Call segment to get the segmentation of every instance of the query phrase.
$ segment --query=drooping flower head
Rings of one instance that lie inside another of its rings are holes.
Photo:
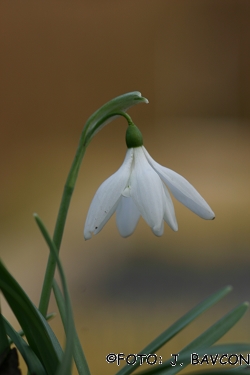
[[[154,161],[143,145],[143,139],[140,131],[133,123],[131,119],[126,113],[121,114],[127,118],[129,125],[126,134],[126,142],[128,149],[123,163],[117,171],[100,185],[92,201],[88,212],[84,230],[84,235],[85,239],[91,239],[91,233],[98,234],[112,215],[116,212],[116,223],[121,236],[126,237],[130,236],[134,231],[141,215],[157,236],[162,236],[164,229],[164,221],[176,232],[178,229],[173,203],[168,188],[173,196],[201,218],[210,220],[215,218],[214,213],[206,202],[193,186],[183,177],[174,171],[163,166]]]

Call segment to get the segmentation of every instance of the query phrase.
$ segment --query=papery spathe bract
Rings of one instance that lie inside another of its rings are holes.
[[[118,230],[123,237],[129,237],[134,231],[141,215],[152,230],[155,235],[162,236],[164,229],[164,220],[176,232],[178,228],[173,203],[167,188],[168,187],[177,200],[178,200],[195,213],[205,219],[213,219],[215,216],[210,207],[193,186],[185,179],[175,172],[156,163],[147,152],[144,146],[139,147],[128,148],[125,159],[121,167],[99,187],[93,199],[88,212],[84,230],[84,235],[85,239],[91,239],[91,233],[98,234],[116,210],[116,219]]]
[[[90,116],[85,125],[83,131],[86,140],[89,142],[97,132],[99,132],[105,125],[114,120],[118,116],[117,112],[126,112],[130,108],[135,105],[141,103],[148,103],[148,99],[142,96],[139,91],[133,91],[135,92],[130,92],[119,96],[111,100],[105,104]]]

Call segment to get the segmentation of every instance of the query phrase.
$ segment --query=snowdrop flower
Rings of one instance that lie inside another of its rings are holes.
[[[128,148],[123,164],[114,174],[101,184],[96,193],[89,208],[84,230],[84,236],[86,240],[91,238],[91,233],[98,234],[110,218],[116,211],[116,223],[121,236],[126,237],[130,236],[134,231],[141,215],[157,236],[162,236],[164,229],[164,221],[176,232],[178,229],[173,203],[168,188],[173,196],[188,208],[203,219],[214,219],[215,215],[209,206],[193,186],[184,178],[172,170],[165,167],[157,163],[149,154],[143,145],[142,136],[138,128],[131,122],[129,125],[126,136],[126,141]]]

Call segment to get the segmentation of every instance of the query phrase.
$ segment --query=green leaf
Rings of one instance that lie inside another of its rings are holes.
[[[203,348],[207,348],[215,343],[222,337],[240,320],[247,310],[250,305],[246,302],[245,302],[234,309],[223,317],[193,341],[189,344],[183,349],[181,350],[180,354],[187,352],[191,353],[195,350],[199,351],[198,350]],[[173,375],[177,373],[179,369],[171,367],[173,368],[167,373]],[[182,365],[182,368],[186,367],[189,363]]]
[[[28,368],[30,374],[42,375],[46,375],[46,372],[44,368],[36,355],[31,348],[20,335],[19,335],[5,318],[3,318],[6,331],[9,337],[10,337],[22,356]]]
[[[46,320],[49,321],[57,315],[54,313],[50,313],[46,315]],[[17,334],[22,337],[25,336],[25,335],[22,329],[18,331]],[[11,339],[9,342],[11,346],[12,342],[13,343]],[[53,337],[52,340],[53,342]],[[61,353],[61,348],[60,351]]]
[[[170,359],[164,362],[159,366],[156,366],[152,369],[146,370],[139,373],[140,375],[145,374],[149,375],[156,374],[162,374],[173,375],[181,371],[190,364],[190,356],[193,352],[198,353],[204,349],[207,350],[212,345],[216,342],[235,325],[238,321],[245,313],[248,308],[249,304],[246,302],[239,306],[234,309],[223,317],[194,340],[179,352],[178,362],[184,364],[181,366],[171,366],[170,361],[171,363],[172,359]],[[189,360],[184,362],[187,357]]]
[[[46,320],[30,300],[26,294],[17,282],[7,270],[4,266],[2,262],[0,262],[0,288],[4,296],[11,308],[24,332],[30,346],[41,362],[49,375],[54,375],[59,363],[59,359],[61,356],[61,349],[59,344]]]
[[[220,300],[225,296],[232,290],[232,286],[227,286],[206,299],[191,310],[173,324],[142,350],[139,354],[147,354],[154,353],[183,329],[201,314]],[[117,372],[117,375],[127,375],[133,372],[139,365],[139,360],[134,366],[127,365]]]
[[[74,359],[79,375],[90,375],[90,371],[83,351],[80,342],[79,338],[76,331],[75,330],[75,335],[73,351],[73,355]],[[57,304],[64,327],[65,325],[66,320],[64,302],[63,297],[59,288],[55,280],[53,282],[53,289]]]
[[[70,374],[72,365],[73,352],[74,344],[75,332],[75,328],[73,316],[69,294],[67,286],[66,280],[60,260],[57,253],[57,249],[52,239],[51,239],[47,230],[43,223],[37,214],[34,214],[34,217],[43,236],[45,240],[49,247],[51,253],[56,261],[61,281],[64,294],[64,299],[63,303],[65,311],[65,318],[64,325],[66,337],[66,345],[64,354],[60,364],[57,369],[56,374],[61,375],[66,375]]]

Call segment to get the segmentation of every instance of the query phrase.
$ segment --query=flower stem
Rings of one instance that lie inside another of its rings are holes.
[[[112,117],[121,116],[125,117],[131,126],[133,123],[131,117],[126,113],[122,111],[116,111],[108,114],[100,119],[91,130],[89,130],[90,122],[87,122],[82,132],[78,148],[66,181],[58,214],[53,237],[53,241],[59,253],[68,211],[71,199],[73,193],[81,163],[87,147],[91,140],[93,135],[100,126]],[[40,311],[45,317],[47,313],[53,280],[56,266],[56,261],[52,254],[50,254],[48,260],[40,299],[39,308]]]
[[[65,184],[60,206],[58,214],[53,237],[53,241],[57,249],[58,253],[60,248],[61,243],[65,225],[68,211],[71,199],[73,193],[79,170],[82,160],[86,150],[86,146],[84,140],[84,134],[82,133],[78,148],[74,159],[67,179]],[[56,263],[55,259],[51,253],[48,259],[46,271],[44,279],[43,286],[40,299],[39,309],[42,314],[46,316],[48,308],[51,290],[55,271]]]

